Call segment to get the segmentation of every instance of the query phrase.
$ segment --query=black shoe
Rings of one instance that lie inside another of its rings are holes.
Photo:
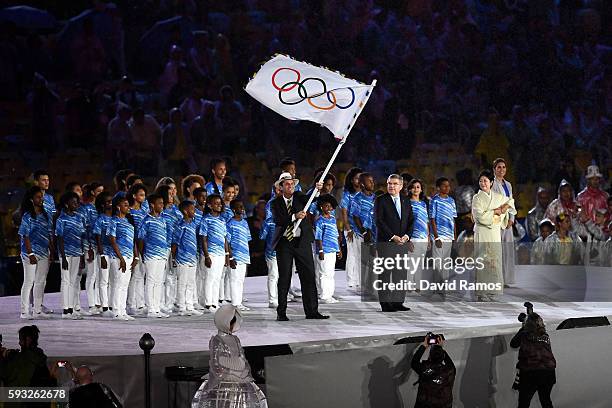
[[[409,311],[412,310],[408,307],[406,307],[402,305],[396,305],[395,308],[396,311]]]
[[[395,312],[397,311],[391,304],[387,303],[383,304],[381,304],[382,313],[383,312]]]
[[[318,312],[315,314],[306,316],[306,319],[329,319],[329,316],[327,315],[322,315],[322,314]]]
[[[277,315],[277,316],[276,320],[279,321],[290,321],[286,315]]]

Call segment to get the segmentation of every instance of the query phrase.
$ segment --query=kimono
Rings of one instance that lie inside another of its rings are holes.
[[[267,408],[267,402],[264,394],[254,382],[249,364],[246,358],[239,338],[232,333],[239,329],[242,318],[239,312],[233,305],[225,304],[214,314],[214,321],[219,333],[212,337],[209,343],[210,356],[209,373],[196,393],[192,402],[191,408]],[[236,321],[232,329],[230,326],[230,322],[235,317]]]
[[[503,275],[505,284],[511,284],[515,282],[515,265],[516,261],[513,230],[512,228],[506,228],[504,223],[501,227],[500,233],[501,235],[502,248],[503,266]],[[500,180],[496,178],[492,183],[491,190],[509,199],[513,199],[512,186],[507,180]],[[515,221],[515,214],[509,214],[509,220]]]
[[[489,296],[503,293],[503,285],[504,281],[503,270],[503,262],[501,232],[502,228],[506,226],[511,215],[515,215],[514,200],[491,190],[488,194],[481,190],[474,196],[472,203],[472,215],[475,222],[474,233],[475,257],[481,258],[484,264],[484,268],[476,270],[476,283],[501,283],[501,288],[498,290],[492,290],[476,291],[477,296]],[[510,208],[500,216],[494,214],[494,210],[504,204],[508,204]]]

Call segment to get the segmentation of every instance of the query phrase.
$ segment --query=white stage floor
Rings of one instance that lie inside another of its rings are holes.
[[[342,343],[343,339],[366,337],[382,337],[392,335],[423,334],[428,331],[446,332],[449,339],[455,331],[457,337],[472,333],[482,336],[482,329],[492,326],[511,324],[518,328],[517,315],[524,310],[521,301],[510,303],[430,302],[415,300],[406,304],[412,308],[410,312],[381,313],[378,303],[363,303],[358,295],[346,291],[344,271],[337,271],[337,292],[344,300],[334,305],[320,305],[320,312],[331,315],[329,320],[305,320],[301,303],[289,303],[288,312],[289,322],[276,322],[276,311],[268,308],[266,288],[266,277],[247,278],[245,288],[246,303],[252,310],[244,313],[244,323],[238,334],[244,346],[305,343]],[[137,342],[143,333],[150,332],[156,342],[154,353],[176,353],[208,350],[208,341],[216,331],[210,314],[198,317],[173,317],[166,319],[154,319],[140,318],[127,322],[98,317],[91,317],[76,321],[59,319],[60,299],[58,293],[45,295],[45,305],[57,311],[49,320],[23,320],[19,318],[19,297],[0,297],[0,332],[4,337],[4,347],[18,348],[17,330],[23,325],[36,324],[41,329],[40,344],[48,356],[113,356],[142,354]],[[549,326],[571,317],[612,315],[612,303],[534,303],[536,310],[542,315]],[[87,305],[85,291],[81,292],[82,305]]]

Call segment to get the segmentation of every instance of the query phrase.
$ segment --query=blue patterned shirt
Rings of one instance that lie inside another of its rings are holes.
[[[99,215],[94,224],[92,232],[94,236],[98,234],[101,238],[103,249],[104,255],[112,256],[113,252],[114,252],[107,235],[107,229],[112,217],[108,216],[104,214]]]
[[[233,256],[238,263],[250,264],[249,241],[252,239],[247,221],[243,217],[239,222],[233,218],[227,223],[228,233],[228,237]]]
[[[354,199],[358,192],[351,193],[345,190],[343,193],[342,198],[339,204],[339,208],[343,208],[347,210],[347,214],[350,227],[354,231],[358,231],[357,227],[354,222],[353,216],[351,214],[351,206]]]
[[[26,249],[24,238],[27,237],[30,241],[32,251],[36,256],[43,257],[47,257],[49,254],[49,244],[52,233],[52,224],[50,216],[45,212],[32,217],[30,213],[24,213],[21,222],[18,233],[21,238],[21,255],[27,256],[28,252]]]
[[[67,257],[69,256],[74,257],[83,255],[83,243],[86,238],[86,233],[85,220],[83,215],[76,212],[70,215],[63,211],[56,222],[56,227],[55,232],[56,236],[64,238],[64,252]],[[58,245],[58,254],[61,256]]]
[[[217,184],[218,191],[215,190],[215,184],[212,180],[205,185],[206,192],[207,190],[207,195],[217,194],[222,196],[223,192],[223,188],[222,184]]]
[[[375,232],[374,213],[374,201],[377,195],[373,194],[368,196],[361,192],[356,194],[351,203],[350,214],[353,216],[357,216],[359,217],[364,228],[370,229],[373,233]],[[355,232],[360,233],[358,228],[355,227]]]
[[[173,244],[177,245],[176,257],[175,258],[178,265],[195,266],[197,263],[198,244],[197,246],[197,225],[195,219],[188,222],[184,219],[178,223],[175,229],[173,239]]]
[[[164,209],[161,215],[166,221],[167,235],[167,249],[171,246],[175,228],[182,219],[182,214],[174,204],[170,207]]]
[[[264,222],[260,232],[260,239],[265,241],[265,250],[264,254],[266,260],[271,260],[276,258],[276,253],[272,245],[274,236],[275,228],[275,224],[272,219],[268,219]]]
[[[143,240],[144,242],[143,257],[144,261],[156,259],[166,259],[168,255],[168,243],[167,234],[166,219],[161,216],[154,216],[149,213],[142,222],[138,231],[138,239]]]
[[[416,201],[410,200],[411,205],[414,218],[414,225],[411,237],[413,239],[424,240],[428,240],[428,236],[429,228],[428,230],[429,220],[427,208],[427,205],[425,201]]]
[[[234,216],[234,213],[232,209],[229,206],[225,205],[224,208],[224,210],[220,215],[224,220],[227,224]]]
[[[94,204],[90,203],[82,203],[77,211],[85,217],[86,224],[87,236],[88,241],[92,247],[95,247],[95,240],[93,232],[94,223],[98,217],[98,214]]]
[[[43,202],[43,207],[52,220],[56,212],[56,208],[53,196],[47,193],[44,193]]]
[[[441,198],[437,193],[432,199],[430,203],[430,213],[429,215],[430,219],[434,219],[437,227],[438,237],[449,240],[454,240],[454,220],[457,216],[456,206],[453,198],[449,196],[445,198]],[[435,238],[432,232],[432,239]]]
[[[211,213],[204,216],[200,225],[199,235],[207,237],[208,252],[210,255],[225,256],[225,241],[228,234],[226,224],[221,216],[213,216]]]
[[[127,258],[132,258],[134,254],[134,226],[125,218],[120,218],[115,216],[110,221],[108,225],[107,234],[110,237],[115,237],[117,245],[122,257]],[[114,249],[110,255],[113,258],[117,258]]]
[[[130,213],[134,221],[135,228],[136,230],[135,235],[138,236],[138,230],[140,226],[140,225],[148,213],[149,212],[145,210],[143,206],[142,205],[140,210],[132,209],[130,209]]]
[[[338,231],[335,217],[332,216],[328,218],[322,216],[317,219],[315,226],[315,240],[321,240],[324,253],[335,253],[340,251],[338,239]]]

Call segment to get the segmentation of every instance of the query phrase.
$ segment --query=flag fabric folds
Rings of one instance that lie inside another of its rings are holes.
[[[337,139],[343,140],[348,134],[354,122],[361,112],[374,86],[368,85],[345,77],[340,73],[298,61],[284,55],[276,55],[262,66],[245,88],[247,93],[264,105],[290,120],[309,120],[320,124],[330,130]]]

